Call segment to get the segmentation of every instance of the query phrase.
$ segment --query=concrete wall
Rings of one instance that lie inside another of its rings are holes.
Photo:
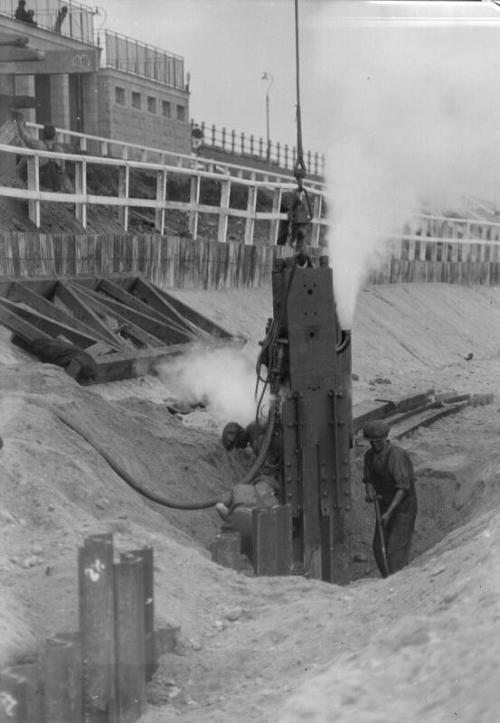
[[[133,143],[184,153],[191,153],[191,129],[189,119],[189,94],[187,90],[174,89],[149,79],[133,76],[115,69],[100,69],[97,79],[97,94],[99,101],[99,110],[98,135]],[[167,108],[164,104],[169,104],[170,116],[166,115]],[[182,108],[182,114],[178,112],[178,108]]]

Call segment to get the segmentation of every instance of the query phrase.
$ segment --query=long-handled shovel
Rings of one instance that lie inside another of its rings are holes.
[[[380,539],[383,565],[386,576],[390,576],[390,572],[387,557],[386,546],[385,541],[385,537],[380,510],[379,501],[377,497],[375,497],[374,502],[376,517],[376,523]]]

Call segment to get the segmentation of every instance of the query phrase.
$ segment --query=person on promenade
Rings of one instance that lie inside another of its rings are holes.
[[[56,130],[54,126],[46,123],[43,127],[41,140],[36,138],[27,130],[22,113],[18,111],[14,111],[12,116],[16,123],[19,137],[24,145],[31,149],[64,153],[63,147],[55,140]],[[45,187],[55,191],[64,190],[65,170],[65,165],[62,159],[40,158],[40,184]],[[18,171],[22,179],[26,180],[27,175],[26,170],[26,158],[23,156],[18,164]]]

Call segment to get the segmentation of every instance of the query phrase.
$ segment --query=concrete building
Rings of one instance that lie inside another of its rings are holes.
[[[186,83],[183,58],[107,30],[96,32],[94,24],[96,11],[83,5],[69,2],[64,5],[56,0],[30,0],[29,7],[35,11],[33,23],[14,18],[19,0],[0,0],[0,34],[23,39],[8,50],[3,44],[0,56],[0,123],[5,120],[12,105],[22,106],[26,119],[40,123],[50,122],[61,128],[182,153],[191,153],[191,135],[189,105],[189,89]],[[43,57],[29,61],[31,52]]]

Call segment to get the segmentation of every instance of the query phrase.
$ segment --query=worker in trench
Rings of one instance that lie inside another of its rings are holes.
[[[230,501],[217,503],[216,510],[224,522],[223,526],[224,530],[241,532],[242,552],[252,559],[252,510],[257,507],[271,507],[280,504],[280,499],[282,484],[282,436],[278,425],[275,426],[269,448],[262,465],[251,482],[242,484],[236,484],[233,488]],[[222,443],[226,451],[250,449],[257,458],[263,443],[266,431],[265,425],[259,421],[255,421],[244,427],[234,421],[226,424],[222,432]]]
[[[417,500],[415,488],[415,475],[412,462],[407,452],[388,439],[390,428],[385,420],[373,420],[366,423],[363,429],[364,437],[370,442],[370,448],[365,452],[364,461],[363,480],[366,490],[365,500],[370,503],[377,502],[380,515],[379,525],[376,522],[373,542],[373,551],[376,563],[383,578],[404,568],[408,564],[417,511]]]

